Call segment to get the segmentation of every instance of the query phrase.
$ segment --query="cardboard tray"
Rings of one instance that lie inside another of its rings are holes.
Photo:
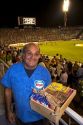
[[[43,105],[38,102],[36,102],[36,101],[32,99],[30,100],[30,104],[32,109],[37,112],[51,121],[57,124],[59,121],[65,110],[71,102],[76,94],[76,90],[73,90],[73,91],[66,101],[65,101],[61,107],[57,107],[57,110],[55,111],[50,108],[47,107]]]

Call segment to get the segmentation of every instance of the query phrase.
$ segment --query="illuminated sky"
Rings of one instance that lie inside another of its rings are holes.
[[[48,26],[52,27],[57,26],[55,27],[62,26],[64,25],[64,13],[62,11],[62,6],[63,0],[32,0],[28,1],[30,0],[24,1],[26,0],[20,0],[20,1],[18,4],[15,0],[14,2],[11,0],[11,2],[9,2],[7,1],[9,0],[5,1],[4,0],[2,4],[0,4],[0,27],[6,27],[13,26],[17,26],[17,16],[23,16],[32,17],[36,17],[37,21],[37,26],[43,26],[50,27]],[[83,0],[70,0],[70,5],[69,10],[67,16],[68,17],[67,26],[75,26],[82,25],[83,27]]]

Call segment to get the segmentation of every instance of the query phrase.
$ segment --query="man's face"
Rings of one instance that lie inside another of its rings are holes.
[[[40,57],[40,53],[39,48],[35,46],[31,46],[30,48],[26,49],[26,51],[24,55],[24,60],[26,68],[30,69],[34,69],[32,68],[36,67],[37,64]]]

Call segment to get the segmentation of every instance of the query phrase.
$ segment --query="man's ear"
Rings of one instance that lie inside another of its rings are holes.
[[[41,57],[41,53],[39,56],[39,60]]]
[[[40,52],[40,57],[41,59],[42,55]]]

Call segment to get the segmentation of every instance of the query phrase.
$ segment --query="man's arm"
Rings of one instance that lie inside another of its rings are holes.
[[[10,123],[14,123],[15,121],[15,116],[12,110],[12,90],[9,88],[5,88],[5,97],[6,111],[7,117]]]

